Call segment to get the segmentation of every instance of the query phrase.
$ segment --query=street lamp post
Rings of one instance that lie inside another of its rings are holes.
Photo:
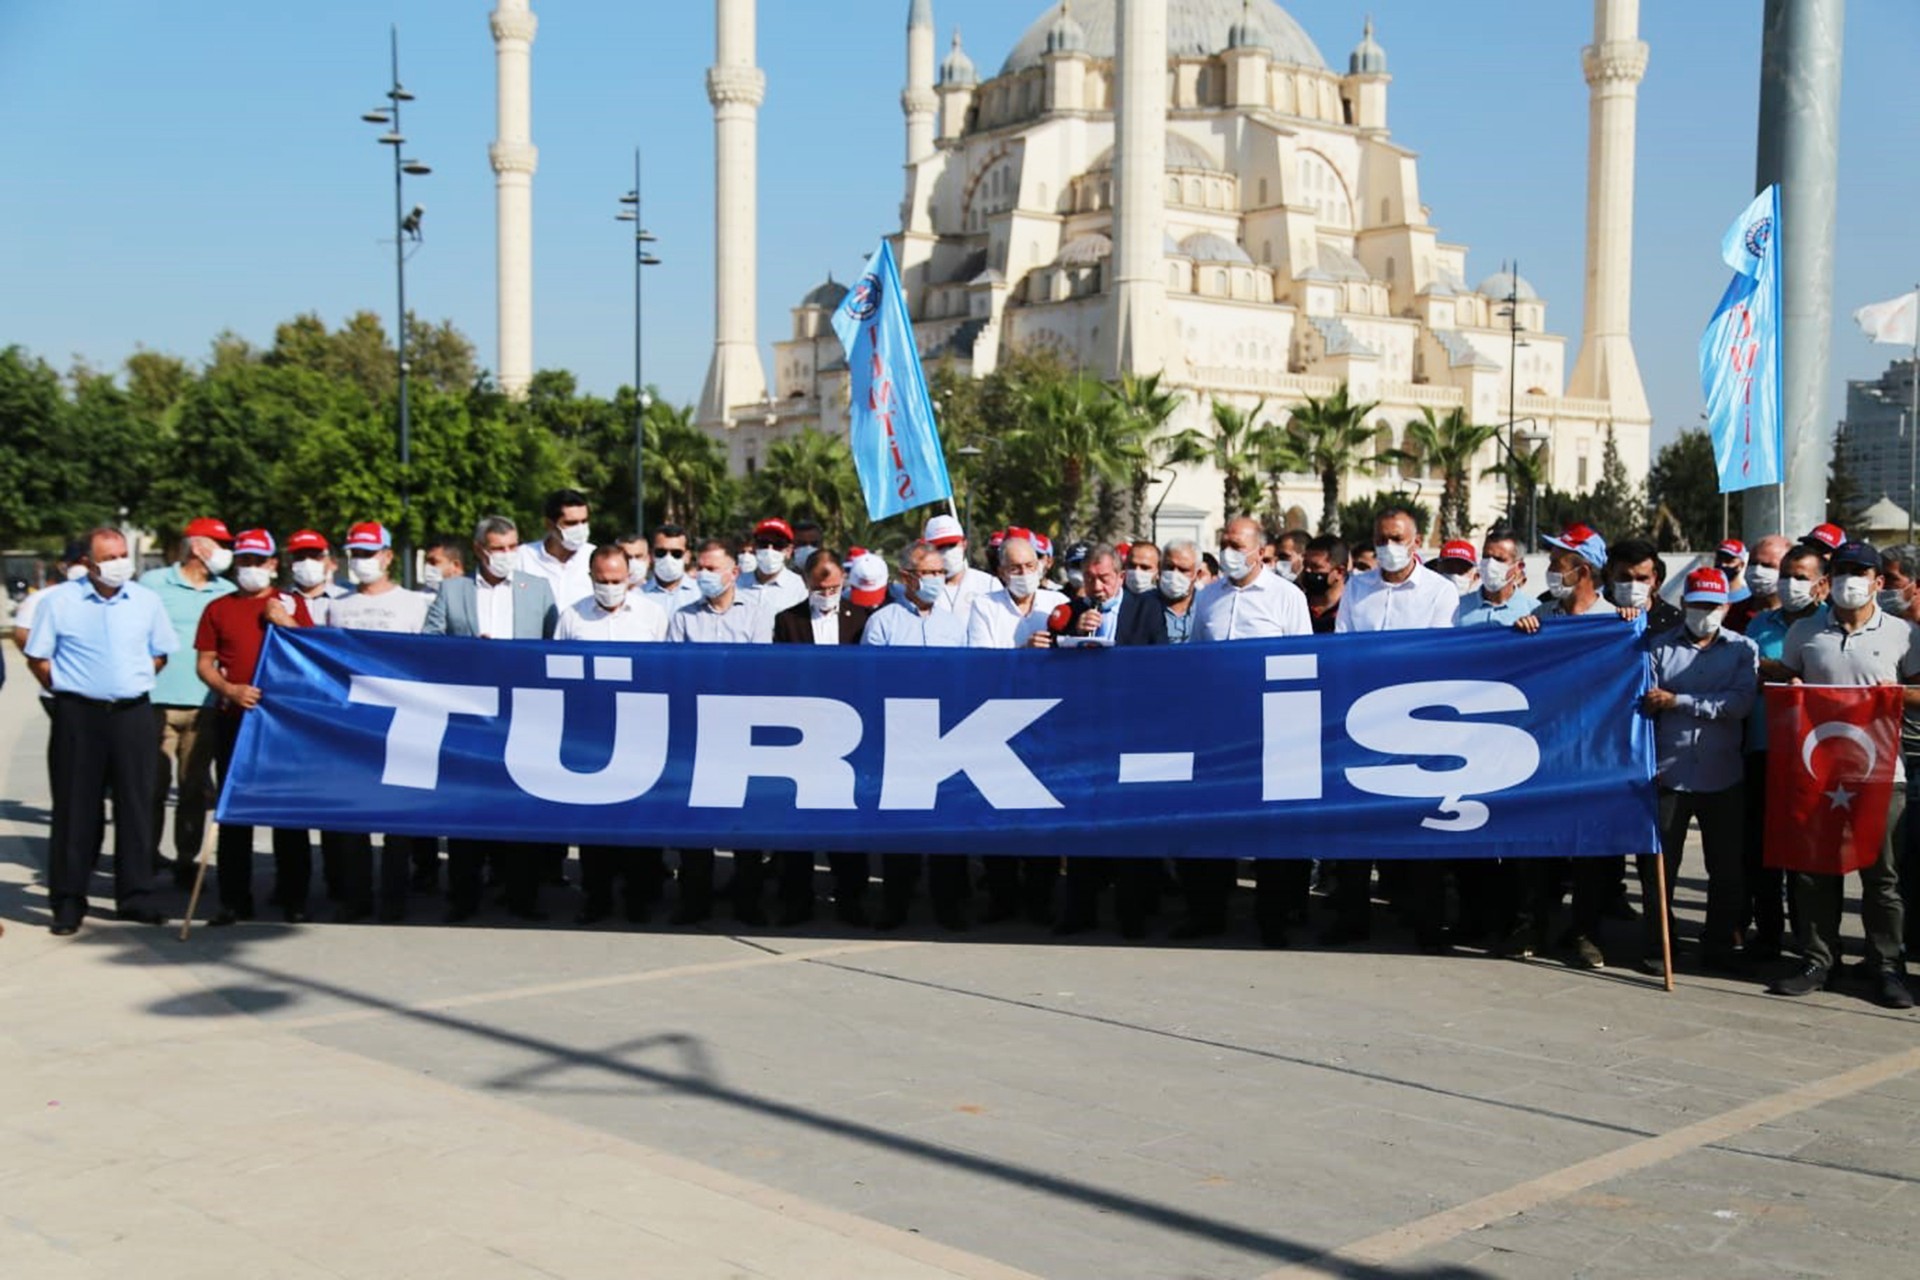
[[[398,424],[403,580],[410,587],[413,577],[411,543],[407,528],[410,511],[410,426],[405,267],[409,254],[408,245],[419,245],[424,208],[415,204],[409,212],[404,201],[404,177],[429,175],[431,168],[417,159],[403,158],[402,102],[413,101],[416,95],[404,88],[398,74],[397,26],[390,29],[391,81],[385,95],[390,105],[363,113],[362,120],[386,129],[376,141],[392,150],[394,174],[394,208],[397,315],[396,331]]]
[[[643,378],[643,280],[645,267],[660,265],[660,259],[648,251],[648,245],[656,242],[656,237],[643,226],[642,215],[641,153],[637,147],[634,153],[634,184],[631,190],[619,198],[624,207],[616,216],[618,220],[632,223],[634,228],[634,385],[635,407],[634,437],[635,531],[645,533],[644,494],[644,435],[645,417],[650,401]]]
[[[1524,330],[1518,320],[1518,285],[1520,281],[1517,259],[1509,265],[1509,293],[1496,314],[1508,320],[1510,337],[1508,410],[1506,428],[1506,445],[1509,458],[1513,457],[1514,430],[1517,423],[1517,352],[1519,348],[1530,345],[1519,337]],[[1511,527],[1513,520],[1513,477],[1509,469],[1505,487],[1505,522]]]
[[[973,529],[971,521],[971,494],[973,478],[973,460],[983,456],[985,450],[970,444],[954,450],[955,457],[966,460],[964,468],[965,488],[963,496],[962,517],[963,532],[971,545],[973,541]]]

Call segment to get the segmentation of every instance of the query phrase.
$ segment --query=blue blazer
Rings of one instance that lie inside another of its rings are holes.
[[[463,576],[442,583],[430,606],[424,626],[424,634],[478,637],[480,632],[477,616],[477,587],[474,577]],[[557,620],[557,612],[550,584],[544,577],[515,571],[510,581],[513,591],[513,639],[551,639]]]

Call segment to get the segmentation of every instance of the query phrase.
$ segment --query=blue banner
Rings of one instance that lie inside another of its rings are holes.
[[[906,304],[890,245],[884,240],[866,270],[835,313],[831,322],[845,349],[850,375],[850,444],[871,520],[877,520],[952,497],[951,483]]]
[[[1736,271],[1703,335],[1699,352],[1702,386],[1722,493],[1781,483],[1784,446],[1781,326],[1780,223],[1779,187],[1771,185],[1759,194],[1723,237],[1722,257]]]
[[[1499,628],[1310,637],[1175,647],[1008,651],[511,642],[272,628],[257,677],[264,700],[246,715],[218,820],[260,826],[555,842],[899,852],[1373,858],[1593,855],[1648,852],[1657,847],[1651,725],[1636,710],[1648,672],[1639,630],[1612,620],[1561,620],[1530,637]]]

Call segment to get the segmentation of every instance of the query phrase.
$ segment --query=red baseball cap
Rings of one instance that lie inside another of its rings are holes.
[[[250,529],[240,533],[234,541],[233,551],[236,556],[247,555],[266,557],[273,557],[276,552],[275,542],[270,532],[263,529]]]
[[[1829,551],[1837,549],[1847,542],[1846,534],[1840,526],[1830,523],[1818,524],[1801,539],[1802,543],[1823,546]]]
[[[763,519],[754,528],[754,537],[777,535],[785,539],[789,543],[793,542],[794,538],[792,529],[788,522],[777,517]]]
[[[190,520],[184,531],[186,537],[206,537],[219,542],[230,543],[234,541],[233,535],[224,521],[211,517],[201,517]]]
[[[1568,525],[1559,536],[1547,536],[1541,540],[1552,546],[1577,552],[1590,563],[1597,567],[1605,565],[1607,551],[1605,539],[1595,530],[1582,522]]]
[[[1718,555],[1743,562],[1747,559],[1747,549],[1744,543],[1737,539],[1729,539],[1720,543],[1717,549]]]
[[[390,536],[384,526],[377,522],[362,522],[353,525],[349,530],[344,543],[349,550],[373,550],[388,549],[391,545]]]
[[[331,548],[324,536],[312,529],[301,529],[291,535],[285,547],[288,551],[315,550],[326,552]]]
[[[1726,575],[1718,568],[1704,567],[1692,571],[1686,576],[1683,602],[1687,604],[1724,604],[1728,602],[1730,589]]]
[[[1456,560],[1470,566],[1478,560],[1478,549],[1469,541],[1462,538],[1446,541],[1435,561]]]

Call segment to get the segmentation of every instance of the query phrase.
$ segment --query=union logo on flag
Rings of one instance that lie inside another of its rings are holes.
[[[1826,874],[1844,874],[1875,862],[1881,849],[1899,752],[1903,691],[1901,686],[1817,686],[1769,685],[1764,689],[1769,739],[1764,862],[1770,868]]]

